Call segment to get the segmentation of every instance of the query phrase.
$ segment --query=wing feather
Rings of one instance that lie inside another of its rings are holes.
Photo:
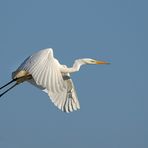
[[[78,100],[74,86],[74,85],[71,79],[66,80],[64,81],[66,84],[67,88],[65,92],[63,92],[58,96],[57,96],[55,101],[52,102],[56,105],[56,106],[63,111],[68,112],[72,112],[74,110],[80,109],[79,101]],[[59,100],[61,101],[58,101]]]
[[[42,82],[43,80],[43,85],[46,86],[48,84],[46,84],[48,81],[47,82],[50,70],[49,68],[51,67],[47,66],[47,62],[44,68],[44,72],[43,70],[44,74],[44,76]]]
[[[63,111],[67,112],[71,112],[80,108],[79,102],[77,98],[77,97],[73,83],[71,79],[64,79],[63,76],[67,75],[68,77],[71,75],[61,73],[59,66],[60,67],[61,66],[57,60],[53,57],[53,53],[52,49],[43,49],[29,57],[24,61],[18,69],[19,70],[25,70],[29,72],[32,75],[33,79],[27,81],[29,82],[38,88],[47,92],[51,100],[55,105],[56,106]]]

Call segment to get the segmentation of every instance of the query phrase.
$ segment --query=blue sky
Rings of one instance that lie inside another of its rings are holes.
[[[48,47],[52,47],[56,58],[62,63],[71,66],[76,58],[83,58],[88,57],[108,61],[113,64],[107,65],[93,65],[82,67],[81,71],[72,75],[75,85],[81,106],[79,111],[68,114],[59,111],[51,102],[47,95],[34,87],[26,83],[19,86],[4,96],[0,102],[0,147],[7,148],[38,148],[42,147],[47,148],[51,147],[56,148],[61,147],[82,148],[82,147],[89,148],[91,147],[96,148],[132,148],[148,148],[148,117],[147,119],[148,110],[147,106],[148,102],[148,77],[147,59],[148,51],[148,46],[147,42],[148,38],[148,21],[147,16],[148,12],[147,8],[148,2],[145,0],[79,0],[72,1],[68,0],[59,1],[61,0],[7,0],[0,2],[0,48],[1,52],[0,65],[0,84],[2,85],[11,79],[11,72],[15,70],[27,56],[40,49]]]

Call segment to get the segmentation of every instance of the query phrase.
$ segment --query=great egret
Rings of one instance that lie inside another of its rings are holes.
[[[67,112],[71,112],[80,108],[79,102],[76,93],[73,82],[71,79],[70,74],[71,73],[79,71],[79,70],[82,65],[89,64],[109,64],[108,62],[102,61],[97,61],[93,59],[87,58],[79,59],[75,60],[73,66],[69,68],[65,65],[61,65],[58,61],[58,60],[54,58],[53,52],[52,48],[46,48],[48,49],[43,49],[35,53],[30,56],[19,66],[17,70],[12,73],[12,81],[9,82],[0,88],[1,89],[5,87],[15,81],[16,83],[13,85],[8,89],[1,94],[0,93],[0,97],[17,85],[25,81],[26,81],[32,84],[38,88],[46,92],[49,96],[51,100],[55,105],[56,106],[63,111]]]

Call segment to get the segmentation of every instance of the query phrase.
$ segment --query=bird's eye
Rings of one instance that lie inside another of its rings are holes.
[[[91,60],[92,63],[96,61],[92,60]]]

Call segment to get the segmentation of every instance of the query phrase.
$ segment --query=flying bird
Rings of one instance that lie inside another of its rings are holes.
[[[68,113],[78,109],[80,109],[80,105],[78,99],[74,86],[73,82],[71,78],[70,74],[78,71],[82,65],[89,64],[109,64],[108,62],[102,61],[98,61],[93,59],[87,58],[79,59],[75,60],[75,61],[72,67],[70,67],[70,68],[65,65],[61,65],[58,60],[54,57],[53,50],[52,48],[47,48],[38,51],[27,58],[25,60],[18,68],[16,71],[12,72],[12,80],[0,88],[1,89],[2,89],[13,82],[15,82],[16,83],[2,93],[1,92],[0,97],[4,95],[7,92],[19,84],[24,82],[26,81],[47,93],[53,103],[61,110]]]

